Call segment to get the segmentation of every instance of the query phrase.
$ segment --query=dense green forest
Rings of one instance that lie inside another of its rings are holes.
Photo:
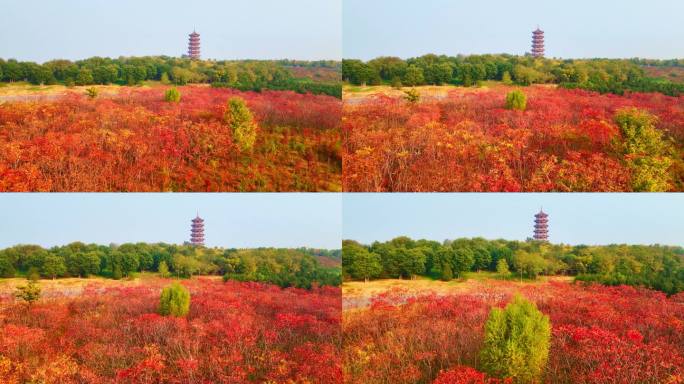
[[[342,251],[304,248],[294,249],[261,248],[251,249],[229,249],[200,247],[185,245],[134,243],[108,246],[75,242],[67,245],[47,249],[36,245],[19,245],[0,250],[0,277],[11,277],[20,276],[48,278],[102,276],[117,279],[128,277],[138,272],[158,272],[164,276],[189,277],[196,275],[223,275],[225,279],[266,282],[286,287],[310,288],[314,282],[320,285],[339,285],[341,281],[341,272],[339,267],[323,267],[318,260],[319,255],[339,259]]]
[[[381,57],[365,62],[358,60],[342,60],[342,76],[344,81],[357,85],[365,84],[370,85],[388,84],[396,86],[436,85],[451,84],[469,87],[490,80],[520,85],[552,83],[568,88],[578,88],[605,93],[622,94],[626,91],[639,92],[658,92],[672,96],[684,95],[684,84],[674,83],[666,79],[646,77],[642,65],[661,66],[684,66],[684,60],[669,60],[665,61],[633,59],[600,59],[566,60],[542,58],[537,59],[530,56],[494,55],[449,56],[429,54],[420,57],[403,60],[395,57]]]
[[[487,240],[482,238],[448,240],[441,243],[429,240],[414,240],[407,237],[399,237],[383,243],[377,242],[367,246],[352,240],[343,240],[343,277],[347,280],[359,280],[379,278],[410,278],[418,275],[445,280],[461,277],[464,272],[483,271],[498,272],[502,277],[535,279],[540,275],[571,275],[582,281],[595,281],[610,285],[626,284],[646,287],[663,291],[669,294],[684,291],[684,248],[658,245],[614,245],[598,246],[551,244],[546,242],[528,241]]]
[[[229,87],[244,90],[260,91],[264,89],[281,90],[292,90],[302,93],[326,94],[341,98],[341,85],[339,81],[318,81],[306,76],[295,77],[291,69],[295,68],[299,69],[298,73],[325,68],[340,73],[341,63],[333,61],[302,61],[292,60],[262,61],[254,60],[232,61],[196,60],[163,56],[151,56],[149,57],[122,57],[114,59],[110,58],[94,57],[78,61],[54,60],[39,64],[32,62],[20,62],[13,59],[5,60],[0,58],[0,80],[6,82],[28,81],[33,84],[63,84],[67,86],[101,84],[137,85],[149,80],[180,85],[191,83],[209,83],[217,87]]]

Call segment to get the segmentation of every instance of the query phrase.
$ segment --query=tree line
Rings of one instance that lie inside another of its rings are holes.
[[[295,78],[288,68],[293,67],[340,69],[341,63],[330,61],[316,61],[312,62],[288,60],[270,61],[248,60],[236,61],[195,60],[162,56],[150,56],[148,57],[130,57],[110,58],[94,57],[78,61],[62,60],[53,60],[40,64],[33,62],[21,62],[13,59],[5,60],[0,58],[0,81],[11,82],[26,81],[36,85],[63,84],[67,86],[101,84],[138,85],[146,81],[158,81],[169,84],[184,85],[191,83],[209,83],[218,87],[229,87],[244,90],[260,91],[264,89],[283,90],[291,90],[302,93],[326,94],[341,98],[341,84],[334,82],[320,82],[307,78]]]
[[[48,278],[100,276],[116,279],[122,279],[139,272],[157,272],[164,277],[191,277],[195,275],[223,275],[225,279],[265,282],[285,287],[309,288],[315,283],[319,285],[339,285],[341,281],[341,272],[339,268],[327,268],[320,265],[315,255],[336,252],[327,250],[261,248],[251,249],[231,249],[198,247],[189,245],[130,243],[118,245],[100,245],[75,242],[67,245],[54,247],[47,249],[37,245],[18,245],[0,250],[0,277],[10,277],[25,276],[31,278]]]
[[[342,61],[342,80],[355,85],[376,85],[409,86],[450,84],[468,87],[477,85],[484,81],[500,81],[507,84],[515,84],[525,86],[533,84],[556,84],[569,88],[580,88],[605,93],[622,94],[626,91],[641,92],[658,92],[672,96],[684,95],[684,85],[661,79],[647,77],[641,65],[664,65],[673,61],[660,62],[656,60],[622,59],[565,59],[535,58],[531,56],[497,55],[450,56],[429,54],[423,56],[404,60],[396,57],[380,57],[366,62],[354,59],[346,59]]]
[[[553,244],[530,240],[526,241],[488,240],[481,238],[463,238],[441,242],[429,240],[414,240],[407,237],[399,237],[386,242],[375,242],[370,245],[364,245],[352,240],[343,240],[343,279],[348,280],[367,280],[379,278],[412,278],[416,276],[425,276],[446,281],[461,277],[467,272],[488,271],[500,273],[501,277],[535,279],[541,275],[571,275],[582,281],[594,281],[609,285],[626,285],[643,286],[672,294],[684,291],[684,248],[658,245],[615,245],[598,246]]]

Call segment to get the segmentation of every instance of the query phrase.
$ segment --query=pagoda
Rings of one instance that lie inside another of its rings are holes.
[[[196,59],[196,60],[200,59],[200,35],[194,31],[189,35],[188,52],[187,56],[191,59]]]
[[[197,215],[194,219],[192,219],[191,231],[190,244],[197,246],[204,246],[204,220]]]
[[[531,53],[533,57],[537,58],[541,58],[545,56],[544,39],[544,31],[538,28],[532,32],[532,49]]]
[[[539,213],[535,214],[534,227],[534,234],[533,238],[538,241],[548,241],[548,215],[541,209]]]

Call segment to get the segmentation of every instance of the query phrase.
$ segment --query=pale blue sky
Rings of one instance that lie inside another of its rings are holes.
[[[280,59],[284,58],[310,60],[337,59],[341,57],[342,0],[99,0],[0,0],[0,57],[41,62],[56,58],[79,59],[95,56],[109,57],[155,55],[179,56],[186,52],[188,35],[194,28],[201,34],[203,58],[224,59]]]
[[[205,234],[207,245],[240,248],[265,246],[282,247],[307,247],[336,249],[340,247],[341,231],[341,199],[339,194],[287,193],[262,194],[258,193],[243,194],[235,193],[211,194],[75,194],[33,194],[29,193],[9,194],[0,194],[0,210],[3,218],[0,222],[0,249],[17,244],[61,245],[75,241],[103,244],[131,242],[163,242],[181,244],[189,239],[190,221],[198,211],[205,220]]]
[[[542,206],[549,215],[550,240],[555,243],[578,244],[606,244],[615,243],[684,245],[684,194],[612,194],[608,193],[586,194],[575,193],[569,194],[477,194],[461,193],[457,194],[345,194],[343,198],[343,238],[361,241],[368,244],[376,240],[383,241],[403,235],[440,241],[462,237],[482,237],[492,239],[524,240],[532,236],[533,216]]]
[[[531,32],[538,24],[546,33],[547,56],[569,58],[601,57],[620,58],[642,57],[651,58],[684,58],[684,0],[579,0],[568,1],[532,0],[494,0],[484,1],[460,0],[343,0],[343,57],[366,59],[383,56],[413,57],[428,53],[454,55],[458,54],[507,53],[521,55],[530,50]]]

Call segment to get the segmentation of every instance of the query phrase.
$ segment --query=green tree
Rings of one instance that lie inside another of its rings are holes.
[[[177,88],[173,87],[174,88],[171,88],[165,92],[165,101],[170,102],[179,102],[181,98],[181,95]]]
[[[91,70],[87,68],[81,68],[78,73],[75,81],[77,85],[86,85],[93,84],[94,80],[93,75]]]
[[[251,150],[256,140],[257,132],[257,127],[251,112],[242,98],[238,97],[231,97],[228,102],[228,109],[226,112],[225,119],[232,129],[233,139],[240,149],[244,151]]]
[[[624,141],[621,145],[621,149],[626,158],[628,166],[632,172],[632,187],[635,192],[663,192],[671,189],[672,179],[670,168],[673,163],[671,156],[673,149],[671,143],[664,138],[662,132],[656,128],[657,118],[649,113],[635,108],[619,110],[616,115],[615,120],[621,131]]]
[[[100,272],[101,256],[103,255],[98,251],[91,251],[82,254],[81,259],[81,271],[84,276],[96,275]]]
[[[116,280],[120,280],[123,276],[121,265],[117,263],[113,267],[112,274],[112,278]]]
[[[110,84],[116,82],[118,78],[118,67],[115,65],[101,65],[103,66],[98,66],[93,69],[93,79],[96,84]]]
[[[186,69],[179,67],[173,67],[171,70],[171,77],[174,82],[178,85],[184,85],[191,81],[193,76],[192,77],[192,72]]]
[[[79,277],[87,277],[87,276],[99,273],[100,269],[100,253],[96,251],[85,252],[79,251],[78,252],[69,254],[66,261],[67,270],[71,276],[75,275]]]
[[[168,266],[166,262],[162,260],[162,262],[161,260],[158,267],[158,271],[160,275],[162,278],[166,278],[170,276],[169,270]]]
[[[27,285],[23,286],[18,286],[15,293],[15,297],[24,301],[30,306],[40,298],[41,294],[41,289],[35,280],[28,280]]]
[[[527,97],[522,91],[518,90],[513,90],[507,94],[506,99],[506,108],[514,110],[525,111],[527,104]]]
[[[453,280],[453,271],[450,262],[446,262],[442,267],[440,279],[444,281],[449,281]]]
[[[466,246],[458,245],[454,246],[453,258],[453,262],[454,270],[460,277],[463,272],[467,272],[471,270],[474,264],[474,254],[473,250]]]
[[[177,283],[175,283],[170,286],[164,288],[161,293],[159,311],[160,314],[166,316],[184,317],[188,314],[190,306],[190,294],[188,289]]]
[[[401,273],[402,277],[408,277],[412,279],[417,275],[422,275],[425,271],[426,256],[422,248],[413,248],[409,249],[403,248],[405,249],[399,249],[397,253],[400,259],[401,267]]]
[[[500,276],[505,278],[510,276],[510,272],[508,263],[505,259],[501,258],[503,259],[499,259],[496,266],[496,270],[497,272]]]
[[[0,251],[0,277],[7,278],[14,277],[16,273],[16,270],[12,262],[5,252]]]
[[[403,84],[409,86],[415,86],[424,84],[425,79],[424,78],[424,74],[423,69],[415,65],[409,65],[406,71],[406,73],[403,79]]]
[[[128,277],[131,272],[135,272],[139,267],[139,259],[137,254],[133,251],[122,252],[121,266],[123,274]]]
[[[513,72],[513,76],[518,84],[526,86],[536,83],[542,82],[544,79],[544,74],[538,71],[531,67],[520,64],[514,67]]]
[[[190,277],[195,274],[200,272],[201,268],[201,263],[196,258],[180,254],[176,254],[173,258],[173,267],[179,277]]]
[[[25,79],[25,75],[21,66],[16,60],[8,60],[5,64],[3,69],[4,73],[5,79],[10,82],[21,81]]]
[[[164,72],[161,74],[160,81],[163,84],[170,84],[170,81],[169,76],[167,72]]]
[[[48,253],[43,262],[41,270],[42,275],[54,279],[60,276],[63,276],[66,272],[66,267],[63,258],[51,253]]]
[[[546,260],[540,255],[536,253],[530,253],[524,250],[517,250],[514,254],[514,264],[522,280],[523,276],[531,279],[535,279],[544,271]]]
[[[478,272],[482,270],[487,270],[492,262],[491,255],[489,251],[485,247],[479,246],[474,248],[473,252],[474,254],[474,267]]]
[[[28,75],[28,80],[33,84],[39,85],[46,84],[55,84],[56,80],[52,72],[49,67],[38,65],[31,65]]]
[[[443,62],[434,66],[432,71],[433,75],[433,81],[436,85],[440,85],[451,82],[453,75],[453,69],[451,65],[447,62]]]
[[[502,76],[502,82],[506,85],[510,85],[513,83],[512,80],[510,73],[511,72],[505,71]]]
[[[551,331],[549,318],[538,310],[534,304],[517,295],[504,309],[493,308],[485,325],[485,331],[484,346],[480,354],[481,363],[484,371],[492,376],[502,378],[513,378],[516,383],[535,383],[540,381],[545,369],[548,359]]]
[[[31,281],[36,281],[40,279],[40,273],[37,267],[31,267],[27,272],[27,279]]]
[[[457,74],[458,80],[463,86],[468,87],[472,86],[476,81],[476,77],[475,70],[473,65],[469,63],[465,63],[457,68]]]
[[[356,252],[351,265],[352,276],[358,279],[362,279],[366,282],[371,279],[379,276],[382,271],[382,266],[380,260],[380,256],[375,253],[369,252],[366,248],[361,248]]]

